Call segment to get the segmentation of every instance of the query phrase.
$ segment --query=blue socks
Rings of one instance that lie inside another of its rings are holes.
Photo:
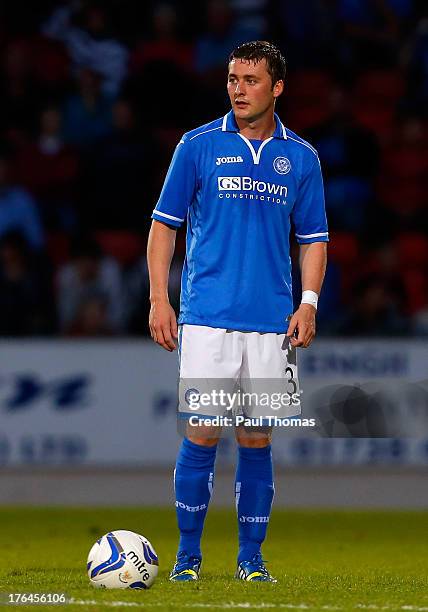
[[[239,457],[236,475],[235,492],[239,531],[239,546],[238,563],[250,559],[259,552],[266,535],[274,493],[271,445],[263,448],[249,448],[239,447]],[[180,536],[178,553],[185,551],[188,555],[201,558],[200,542],[206,515],[214,483],[214,466],[217,446],[208,447],[196,444],[184,438],[177,459],[174,479],[176,502],[176,511]]]
[[[259,552],[266,535],[274,493],[272,456],[271,445],[263,448],[249,448],[239,447],[239,456],[236,476],[235,495],[239,532],[239,546],[238,563],[250,559]]]
[[[178,525],[180,533],[180,539],[178,553],[185,551],[191,556],[201,557],[200,542],[205,518],[214,483],[214,466],[217,446],[208,447],[196,444],[185,438],[182,443],[177,459],[174,480],[176,502],[175,502]]]

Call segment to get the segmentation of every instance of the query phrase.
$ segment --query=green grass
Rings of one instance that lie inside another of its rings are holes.
[[[200,582],[187,584],[172,584],[166,579],[174,559],[177,536],[173,511],[164,509],[0,509],[1,540],[0,592],[65,592],[73,598],[98,603],[63,606],[68,610],[112,610],[108,602],[138,602],[142,609],[164,611],[226,609],[293,609],[305,605],[310,610],[327,610],[331,607],[341,610],[381,609],[398,610],[408,606],[428,610],[428,514],[420,512],[274,511],[264,552],[270,570],[279,580],[278,584],[251,584],[234,581],[237,527],[233,510],[210,510],[203,542],[204,563]],[[160,571],[156,584],[149,591],[98,591],[89,585],[85,569],[86,558],[90,547],[101,534],[114,529],[128,529],[142,533],[151,540],[160,558]],[[54,610],[59,608],[43,606],[21,606],[20,610]]]

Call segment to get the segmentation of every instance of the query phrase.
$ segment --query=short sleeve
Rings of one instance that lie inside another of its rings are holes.
[[[320,163],[317,155],[309,171],[303,178],[300,185],[297,198],[291,214],[295,229],[297,242],[300,244],[308,244],[314,242],[325,242],[329,240],[325,206],[323,182]]]
[[[192,147],[190,142],[183,137],[178,144],[176,148],[157,204],[152,214],[153,219],[166,223],[173,226],[180,227],[186,218],[188,208],[192,202],[196,188],[196,169],[195,162],[192,155]]]

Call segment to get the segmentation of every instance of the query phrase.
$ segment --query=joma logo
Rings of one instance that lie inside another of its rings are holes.
[[[216,164],[218,166],[222,164],[237,163],[242,163],[244,159],[240,156],[228,156],[226,157],[217,157]]]
[[[190,506],[179,501],[175,502],[176,507],[183,509],[189,512],[198,512],[207,508],[207,504],[203,504],[195,506]]]
[[[240,516],[239,518],[239,522],[244,523],[244,522],[251,523],[268,523],[269,521],[269,516]]]

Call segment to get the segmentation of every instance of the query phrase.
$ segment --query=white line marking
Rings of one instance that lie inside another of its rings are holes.
[[[303,610],[315,610],[338,611],[345,610],[343,607],[330,605],[313,606],[302,603],[301,604],[283,603],[266,603],[232,602],[220,604],[212,603],[195,603],[181,604],[181,608],[197,609],[212,608],[228,610],[231,609],[280,609]],[[144,602],[105,601],[85,600],[71,598],[68,603],[72,605],[90,606],[101,605],[108,607],[131,607],[150,608],[154,607],[165,608],[165,602],[142,603]],[[355,604],[352,609],[359,610],[373,610],[377,611],[386,610],[399,610],[405,612],[428,612],[428,606],[402,605],[387,605],[379,606],[375,604]],[[348,605],[346,609],[349,610]]]

